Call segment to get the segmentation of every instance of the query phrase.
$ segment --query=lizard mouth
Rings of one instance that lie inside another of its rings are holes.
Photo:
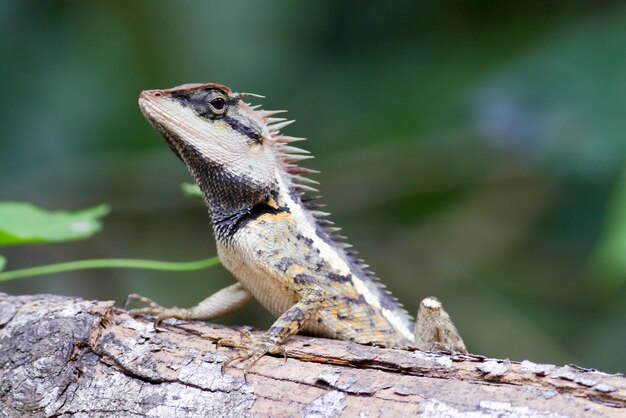
[[[188,124],[182,123],[167,110],[167,90],[149,90],[145,91],[142,91],[138,101],[140,109],[143,114],[155,128],[158,124],[162,128],[166,125],[174,125],[182,127],[187,127]]]
[[[159,107],[157,103],[155,103],[155,99],[160,97],[162,92],[153,90],[151,91],[144,91],[140,94],[138,102],[140,109],[142,113],[151,124],[156,127],[156,124],[158,124],[160,119],[165,116],[165,112],[159,111]]]
[[[160,99],[165,95],[165,91],[161,90],[145,90],[140,93],[138,102],[140,109],[144,115],[150,120],[158,110],[158,106],[156,101]]]

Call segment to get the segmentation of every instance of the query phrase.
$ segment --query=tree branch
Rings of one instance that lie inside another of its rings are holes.
[[[280,357],[265,356],[255,364],[244,382],[240,364],[229,367],[223,376],[219,364],[237,351],[232,347],[216,348],[215,341],[225,338],[239,340],[239,331],[217,325],[169,320],[162,324],[163,332],[157,332],[149,320],[132,318],[109,302],[84,300],[50,295],[12,296],[0,293],[0,417],[38,417],[42,416],[111,417],[304,416],[385,416],[396,417],[421,414],[427,416],[564,416],[623,416],[626,411],[626,378],[571,366],[561,367],[514,361],[489,359],[479,356],[384,349],[345,342],[297,336],[287,343],[287,361]]]

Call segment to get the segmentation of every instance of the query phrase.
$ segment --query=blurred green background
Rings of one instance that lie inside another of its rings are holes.
[[[167,1],[54,2],[6,0],[0,3],[0,201],[29,201],[48,209],[81,209],[105,202],[113,207],[102,232],[88,241],[1,249],[11,269],[86,258],[125,257],[186,261],[215,255],[208,216],[201,202],[181,195],[179,184],[191,180],[185,169],[140,114],[136,98],[142,89],[165,88],[188,82],[220,82],[236,90],[267,95],[261,102],[266,109],[287,109],[298,122],[284,132],[310,139],[303,145],[317,156],[307,166],[319,170],[323,199],[356,248],[413,315],[422,297],[436,294],[451,313],[472,353],[555,363],[575,363],[614,372],[626,370],[626,62],[626,5],[616,1],[396,1],[387,6],[375,1],[319,2],[261,1]],[[129,293],[138,292],[165,305],[189,306],[234,280],[220,267],[196,273],[171,273],[116,270],[87,271],[2,283],[0,291],[17,294],[46,292],[120,301]],[[273,320],[256,302],[222,322],[267,328]]]

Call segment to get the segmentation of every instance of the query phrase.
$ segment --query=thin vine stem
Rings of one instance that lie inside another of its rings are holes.
[[[133,259],[92,259],[60,263],[10,271],[0,272],[0,282],[36,276],[80,270],[93,269],[104,269],[115,268],[138,269],[156,270],[165,271],[194,271],[209,268],[220,264],[220,259],[216,256],[211,258],[189,262],[170,262],[149,260]]]

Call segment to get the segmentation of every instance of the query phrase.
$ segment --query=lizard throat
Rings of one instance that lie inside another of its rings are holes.
[[[180,136],[168,129],[165,125],[154,122],[154,127],[164,138],[168,145],[177,156],[186,165],[202,192],[211,216],[215,237],[226,244],[239,228],[245,226],[248,222],[265,213],[275,213],[289,210],[285,208],[277,208],[267,203],[271,199],[275,199],[275,195],[267,187],[263,187],[255,183],[253,179],[243,176],[235,176],[222,166],[206,158],[192,145],[184,141]]]

